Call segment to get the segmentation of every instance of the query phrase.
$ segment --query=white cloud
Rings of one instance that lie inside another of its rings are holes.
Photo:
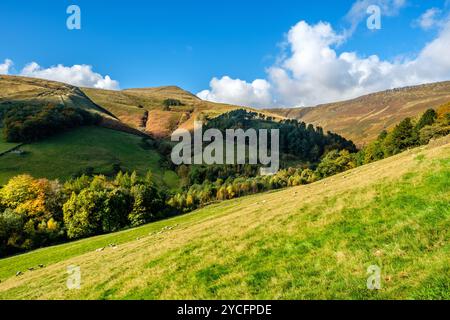
[[[91,65],[74,65],[70,67],[64,66],[60,64],[49,68],[43,68],[35,62],[32,62],[24,67],[19,75],[62,82],[81,87],[90,87],[94,88],[115,90],[119,89],[119,85],[118,81],[113,80],[107,75],[104,77],[100,74],[93,71]]]
[[[201,99],[216,102],[224,102],[237,105],[261,107],[271,104],[270,84],[265,80],[260,79],[254,80],[251,84],[239,79],[232,79],[227,76],[220,78],[222,79],[213,78],[210,83],[210,90],[205,90],[197,94]]]
[[[265,82],[256,95],[253,89],[254,84],[226,77],[224,82],[213,78],[211,85],[211,91],[204,91],[198,96],[208,100],[268,107],[285,106],[283,107],[308,106],[352,98],[369,93],[393,88],[445,80],[450,80],[450,56],[447,51],[450,46],[450,20],[441,26],[439,34],[419,52],[415,58],[394,61],[382,60],[376,55],[361,57],[357,52],[347,52],[337,53],[336,47],[345,40],[344,33],[339,34],[334,31],[330,24],[321,22],[313,26],[302,20],[291,28],[287,36],[287,47],[289,51],[284,53],[278,62],[267,70],[267,80],[257,80]],[[246,90],[236,90],[237,83]],[[250,104],[251,100],[259,103]]]
[[[13,63],[11,60],[7,59],[5,59],[4,63],[0,64],[0,74],[6,75],[9,74],[9,69],[12,67]]]
[[[439,18],[438,19],[439,14],[440,16],[441,10],[437,8],[431,8],[429,9],[423,13],[415,23],[417,25],[421,28],[425,30],[428,30],[436,26],[438,26],[441,22]]]

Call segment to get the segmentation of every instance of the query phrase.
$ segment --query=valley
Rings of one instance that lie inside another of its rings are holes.
[[[426,146],[319,181],[313,184],[226,201],[185,215],[112,234],[104,235],[35,251],[22,255],[0,260],[0,298],[8,299],[448,299],[449,274],[448,270],[450,209],[448,205],[450,171],[450,141],[445,138]],[[68,265],[80,265],[82,277],[82,290],[66,290],[66,269]],[[382,272],[382,290],[368,291],[366,287],[367,269],[370,265],[380,265]],[[46,266],[30,271],[26,270],[39,264]],[[112,243],[118,247],[114,250],[107,246]],[[21,269],[24,275],[14,276]]]
[[[0,299],[423,299],[448,299],[449,209],[450,152],[447,83],[424,86],[406,89],[372,95],[344,103],[307,109],[261,110],[206,102],[177,87],[167,87],[113,91],[81,88],[35,79],[0,76],[0,112],[10,117],[9,111],[36,112],[42,106],[44,113],[26,115],[42,131],[41,123],[75,110],[85,110],[98,116],[98,123],[66,128],[44,138],[23,142],[0,141],[0,182],[5,210],[0,221],[10,233],[1,244],[12,253],[21,253],[0,260]],[[280,129],[283,170],[272,176],[259,176],[252,166],[232,167],[172,166],[168,158],[172,146],[167,137],[176,129],[192,130],[195,120],[205,121],[207,128]],[[367,268],[374,265],[381,267],[383,288],[377,291],[366,291]],[[83,284],[80,290],[68,290],[65,285],[68,265],[80,266]],[[46,192],[24,201],[19,191],[39,186]],[[348,136],[366,147],[358,151]],[[14,223],[24,223],[22,230],[14,231]],[[26,120],[17,127],[27,133]],[[326,132],[331,126],[344,135]],[[356,111],[350,118],[347,104]],[[48,211],[48,205],[56,205],[57,211]],[[11,215],[18,211],[26,220]],[[52,191],[59,203],[52,203]],[[57,103],[60,109],[47,109]]]

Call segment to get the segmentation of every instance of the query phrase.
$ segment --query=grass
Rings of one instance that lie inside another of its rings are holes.
[[[0,260],[0,299],[292,299],[450,299],[450,267],[449,263],[450,249],[450,143],[418,149],[326,179],[314,184],[246,197],[217,204],[186,215],[118,233],[97,237],[40,250],[23,255]],[[381,290],[371,291],[366,289],[367,267],[377,264],[381,269]],[[81,267],[82,281],[80,290],[68,290],[66,268],[70,265],[77,265]],[[111,243],[119,244],[116,249],[108,248],[100,252],[94,251]],[[33,271],[25,271],[42,263],[47,267]],[[13,275],[19,270],[25,273],[20,276]]]
[[[113,170],[113,164],[119,164],[123,170],[136,171],[141,174],[145,174],[148,170],[152,170],[156,177],[162,180],[171,188],[176,188],[178,184],[178,179],[175,173],[171,171],[166,171],[160,168],[160,156],[156,151],[143,149],[140,145],[141,138],[130,134],[99,127],[83,127],[50,138],[42,141],[20,147],[24,154],[6,154],[0,158],[0,184],[4,184],[12,177],[19,174],[27,173],[35,177],[42,177],[65,180],[69,178],[74,174],[92,167],[95,173],[102,174],[111,174]]]
[[[450,299],[450,267],[448,263],[450,254],[450,144],[421,148],[309,185],[232,200],[211,206],[186,215],[113,234],[101,236],[39,250],[22,255],[0,260],[0,299],[287,299]],[[371,291],[366,289],[367,267],[377,264],[381,269],[381,290]],[[68,290],[66,268],[70,265],[81,266],[82,278],[81,290]],[[45,263],[45,268],[32,271],[25,270]],[[119,245],[115,250],[106,246],[112,243]],[[14,276],[17,271],[25,272],[22,276]],[[99,247],[107,247],[101,252],[95,252]]]
[[[0,154],[4,152],[8,151],[19,145],[18,143],[13,143],[5,142],[1,137],[0,140]]]

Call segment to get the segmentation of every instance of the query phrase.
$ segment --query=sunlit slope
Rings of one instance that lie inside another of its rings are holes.
[[[111,299],[132,298],[157,299],[161,298],[190,299],[218,298],[237,299],[249,298],[264,299],[323,299],[327,298],[360,299],[449,298],[450,262],[450,142],[447,138],[429,146],[409,151],[397,156],[338,175],[314,184],[242,198],[211,206],[188,215],[122,232],[40,250],[0,261],[0,299],[49,298]],[[82,278],[81,290],[66,289],[66,268],[70,265],[81,266]],[[366,289],[367,267],[377,264],[381,269],[381,291],[370,291]],[[44,268],[26,271],[40,264],[46,264]],[[16,271],[24,271],[23,275],[15,276]],[[115,250],[108,244],[118,244]]]
[[[67,106],[75,106],[99,112],[107,121],[103,125],[122,131],[131,132],[126,126],[151,134],[156,137],[167,137],[177,128],[192,129],[194,121],[215,117],[229,111],[243,107],[203,101],[191,93],[175,86],[170,86],[151,88],[131,89],[116,91],[87,88],[80,88],[56,82],[32,78],[12,76],[0,76],[0,108],[5,104],[25,103],[29,104],[62,103]],[[317,125],[350,139],[361,146],[375,139],[382,130],[391,128],[406,117],[417,117],[429,108],[435,108],[450,101],[450,81],[396,89],[371,94],[347,101],[332,103],[310,108],[257,110],[276,119],[293,118]],[[165,99],[175,99],[182,102],[182,106],[164,107]],[[116,118],[122,122],[112,121]]]
[[[193,129],[194,121],[215,117],[229,111],[244,107],[204,101],[187,91],[175,86],[167,86],[163,87],[120,90],[115,91],[89,88],[81,88],[58,82],[26,77],[0,75],[0,108],[9,105],[33,105],[44,106],[48,104],[61,104],[67,107],[78,107],[98,113],[104,118],[101,125],[119,131],[123,131],[135,134],[147,133],[159,138],[165,138],[178,128]],[[163,102],[168,99],[175,99],[181,102],[181,106],[166,107]],[[282,119],[283,117],[267,111],[259,111],[277,119]]]
[[[117,131],[121,131],[139,135],[142,135],[142,132],[119,121],[119,119],[106,109],[92,101],[80,88],[63,83],[35,78],[16,76],[0,75],[0,110],[12,106],[20,107],[34,105],[32,106],[44,107],[48,105],[61,105],[68,107],[80,108],[101,115],[100,126],[111,128]],[[0,136],[0,144],[5,144],[2,138]]]
[[[450,102],[450,81],[390,90],[371,94],[347,101],[332,103],[310,108],[278,109],[271,111],[283,116],[302,120],[307,123],[312,123],[323,127],[326,129],[344,136],[345,138],[350,139],[359,145],[363,145],[376,139],[376,138],[383,129],[390,129],[406,117],[416,117],[422,114],[426,110],[430,108],[436,108],[445,103]]]
[[[119,91],[114,91],[84,88],[82,89],[90,99],[113,114],[123,122],[131,127],[139,129],[160,138],[169,136],[172,132],[178,128],[193,129],[194,120],[205,120],[205,118],[212,118],[229,111],[242,108],[241,106],[237,106],[208,102],[200,99],[191,93],[175,86],[167,86],[153,88],[131,89]],[[183,105],[177,106],[165,107],[163,102],[167,99],[175,99],[180,101]],[[284,118],[268,111],[259,111],[279,119]]]
[[[62,104],[68,107],[77,107],[96,112],[105,117],[111,118],[111,114],[99,106],[94,103],[78,88],[67,84],[39,79],[15,76],[0,75],[0,108],[4,105],[33,105]]]
[[[54,136],[41,141],[28,144],[20,147],[21,153],[9,153],[0,157],[0,185],[5,183],[13,176],[26,173],[38,178],[58,179],[65,181],[73,176],[90,170],[97,174],[114,174],[114,166],[118,166],[125,171],[135,171],[144,176],[149,169],[158,177],[158,181],[164,181],[169,187],[176,187],[178,178],[174,172],[163,169],[160,164],[161,157],[156,150],[144,148],[140,137],[126,133],[99,127],[83,127]]]

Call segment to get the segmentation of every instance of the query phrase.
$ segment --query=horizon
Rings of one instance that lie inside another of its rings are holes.
[[[287,107],[283,107],[259,108],[248,105],[244,105],[234,104],[235,106],[245,108],[252,108],[256,110],[268,110],[266,111],[281,109],[289,109],[310,108],[314,108],[322,106],[331,104],[335,104],[358,99],[368,96],[377,94],[385,92],[389,92],[397,90],[401,90],[424,86],[430,86],[443,83],[450,82],[450,79],[445,80],[434,82],[429,82],[401,87],[397,87],[390,89],[381,90],[367,93],[362,95],[347,99],[341,100],[337,100],[324,103],[320,103],[315,105],[301,106]],[[153,89],[176,88],[191,94],[199,99],[203,101],[207,101],[203,99],[194,93],[180,86],[175,84],[169,85],[136,87],[115,89],[110,89],[96,88],[80,86],[69,84],[70,85],[81,88],[102,90],[111,91],[143,90],[148,89]],[[47,81],[56,82],[64,84],[68,84],[60,81],[34,77],[19,75],[10,75],[0,74],[0,77],[3,76],[20,77],[30,79],[34,79]],[[225,102],[223,102],[215,102],[219,104],[229,104]],[[214,101],[208,101],[210,102],[214,102]]]

